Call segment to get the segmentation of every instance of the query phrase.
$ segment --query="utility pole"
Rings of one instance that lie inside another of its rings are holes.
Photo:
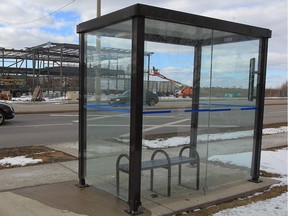
[[[96,104],[100,104],[101,100],[101,61],[100,57],[101,47],[100,37],[96,35],[96,52],[98,56],[96,64],[96,68],[95,85],[95,100]],[[97,18],[101,16],[101,0],[97,0],[97,15],[96,13]]]
[[[101,15],[101,0],[97,0],[97,17],[100,17]]]

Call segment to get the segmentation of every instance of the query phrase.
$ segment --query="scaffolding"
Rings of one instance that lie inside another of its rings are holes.
[[[32,93],[35,89],[41,87],[42,92],[52,93],[56,91],[62,96],[68,91],[79,91],[79,44],[56,43],[48,42],[40,45],[19,50],[13,49],[0,48],[0,91],[10,91],[16,97],[20,96],[24,93]],[[95,73],[100,67],[99,74],[102,78],[101,89],[101,93],[108,94],[116,94],[121,93],[131,88],[129,82],[131,66],[131,50],[115,48],[101,47],[100,65],[89,65],[88,70],[89,73]],[[148,89],[162,95],[173,94],[175,86],[168,82],[164,81],[149,81],[149,72],[144,72],[148,75],[148,79],[145,83]],[[95,80],[89,80],[88,87],[92,95],[95,93]],[[88,46],[89,57],[95,58],[97,52],[93,46]],[[150,71],[150,58],[153,52],[145,52],[144,56],[148,58],[147,71]],[[127,62],[125,61],[129,61],[128,67],[123,67]]]
[[[73,44],[57,43],[48,42],[40,45],[19,50],[0,48],[1,53],[0,55],[1,63],[0,76],[2,80],[6,79],[6,80],[25,80],[25,85],[20,86],[32,92],[38,85],[42,87],[44,91],[60,91],[62,96],[64,91],[71,90],[78,90],[79,60],[79,45]],[[3,81],[1,87],[2,91],[5,86]]]

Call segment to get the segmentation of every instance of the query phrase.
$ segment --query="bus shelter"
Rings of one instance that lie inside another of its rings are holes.
[[[129,206],[128,213],[135,214],[141,212],[139,207],[147,202],[157,202],[161,199],[167,199],[187,194],[212,193],[215,188],[221,189],[229,185],[249,180],[253,183],[260,182],[259,176],[264,103],[264,95],[268,40],[271,36],[271,31],[267,29],[180,12],[139,4],[79,24],[76,29],[80,36],[80,43],[79,164],[79,186],[90,185],[112,194],[126,201]],[[173,83],[174,93],[163,95],[156,85],[161,82]],[[106,91],[112,88],[116,91]]]

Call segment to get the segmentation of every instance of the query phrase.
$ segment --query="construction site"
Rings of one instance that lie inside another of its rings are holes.
[[[19,97],[23,94],[32,94],[36,88],[42,92],[46,92],[49,94],[57,91],[61,95],[68,91],[78,91],[79,46],[74,44],[53,43],[49,42],[40,45],[19,50],[1,48],[0,90],[2,94],[5,93],[10,93],[14,97]]]
[[[44,92],[49,95],[54,95],[63,96],[69,91],[79,92],[79,45],[75,44],[57,43],[48,42],[43,44],[19,50],[13,49],[0,48],[1,52],[0,83],[0,93],[3,99],[9,99],[8,93],[12,97],[19,97],[25,94],[36,94],[36,99]],[[120,62],[128,56],[127,50],[103,48],[104,54],[101,58],[101,92],[106,95],[122,93],[130,88],[129,80],[130,76],[129,68],[123,68]],[[150,70],[150,65],[148,65],[146,76],[145,88],[156,93],[160,96],[166,96],[171,95],[187,97],[191,97],[192,91],[192,87],[168,78],[161,74],[155,68]],[[93,95],[95,81],[91,80],[89,85],[92,93]],[[159,77],[164,81],[149,80],[149,77]],[[180,92],[187,87],[191,89],[187,94]],[[91,66],[92,73],[97,66]],[[109,55],[110,60],[105,62]],[[149,52],[146,57],[150,58]]]
[[[0,99],[10,100],[13,97],[20,97],[25,94],[29,94],[34,95],[33,100],[41,100],[42,95],[44,94],[50,97],[55,97],[66,96],[67,92],[74,92],[73,94],[78,95],[79,89],[79,45],[75,44],[57,43],[48,42],[43,44],[19,50],[13,49],[0,48],[1,52],[0,81]],[[131,88],[130,83],[131,69],[123,66],[129,58],[130,52],[124,49],[100,48],[103,50],[99,65],[89,65],[90,74],[100,70],[101,82],[101,93],[107,95],[120,94]],[[192,97],[193,91],[192,86],[177,81],[163,75],[160,70],[150,65],[150,59],[153,53],[146,52],[145,57],[148,62],[144,69],[145,73],[144,88],[155,93],[159,96],[170,96],[186,98]],[[242,97],[247,95],[247,89],[231,88],[218,88],[213,90],[214,96],[229,97]],[[91,95],[95,94],[95,86],[96,80],[88,80],[87,86]],[[201,87],[202,96],[210,95],[209,88]],[[90,53],[97,51],[89,48]]]

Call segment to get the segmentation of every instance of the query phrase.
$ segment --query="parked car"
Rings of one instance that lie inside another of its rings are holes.
[[[1,125],[6,121],[4,120],[13,119],[15,115],[15,113],[14,108],[9,104],[2,102],[0,102],[0,125]]]
[[[111,98],[109,103],[112,104],[129,104],[131,99],[131,90],[124,91],[121,95],[114,97]],[[144,103],[150,106],[154,106],[159,102],[159,98],[158,98],[157,94],[154,93],[150,91],[146,90],[145,89],[144,102]]]

